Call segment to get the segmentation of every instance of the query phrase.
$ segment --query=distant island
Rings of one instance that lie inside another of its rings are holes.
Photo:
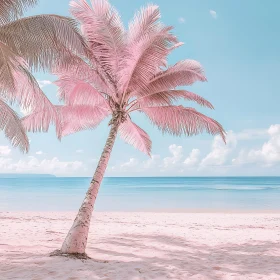
[[[57,176],[50,174],[27,174],[21,173],[23,174],[17,173],[9,173],[7,174],[3,173],[1,174],[0,172],[0,178],[38,178],[36,177],[44,178],[48,178],[52,177],[54,178]]]

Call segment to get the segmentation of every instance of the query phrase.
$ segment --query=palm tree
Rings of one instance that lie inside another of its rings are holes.
[[[16,103],[24,109],[30,110],[35,108],[47,110],[50,115],[56,113],[51,104],[45,96],[29,70],[49,70],[57,60],[70,52],[84,53],[86,46],[73,19],[55,15],[42,15],[20,18],[27,7],[35,5],[39,0],[1,0],[0,3],[0,128],[11,141],[12,145],[18,146],[24,151],[28,151],[29,146],[29,142],[24,129],[19,119],[17,114],[7,103]]]
[[[173,104],[180,99],[184,99],[212,109],[211,103],[199,96],[184,89],[175,89],[180,86],[190,85],[197,81],[206,81],[201,65],[193,60],[185,60],[167,68],[167,57],[171,51],[182,45],[171,32],[172,28],[164,26],[159,22],[160,12],[157,6],[149,5],[136,14],[127,31],[124,28],[117,12],[106,0],[98,0],[92,1],[92,7],[84,0],[71,2],[71,11],[73,16],[79,20],[84,35],[88,43],[90,51],[87,59],[75,55],[75,62],[66,70],[62,63],[58,65],[54,72],[58,77],[56,84],[59,88],[59,97],[66,105],[56,107],[60,117],[58,133],[59,138],[82,130],[95,128],[105,117],[112,116],[109,123],[110,129],[108,138],[86,195],[72,226],[61,248],[60,253],[81,255],[85,253],[91,217],[96,199],[117,134],[127,142],[146,154],[150,155],[151,149],[151,140],[145,131],[132,121],[131,116],[132,112],[144,113],[161,131],[177,135],[195,135],[204,131],[213,134],[220,134],[225,141],[225,134],[222,126],[216,121],[191,108]],[[47,112],[37,111],[23,120],[24,126],[29,130],[36,131],[47,130],[48,122],[44,128],[40,124]],[[49,117],[49,121],[56,121]]]

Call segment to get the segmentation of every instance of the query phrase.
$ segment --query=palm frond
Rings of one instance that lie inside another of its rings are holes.
[[[137,13],[135,15],[133,20],[129,25],[127,47],[125,51],[126,56],[122,63],[122,69],[120,72],[120,77],[119,86],[123,92],[134,90],[137,88],[145,88],[149,81],[160,69],[160,67],[167,67],[167,56],[175,49],[181,46],[183,43],[177,41],[176,37],[170,33],[173,27],[165,27],[159,20],[161,16],[160,14],[159,7],[154,5],[148,5],[147,7],[143,8]]]
[[[124,56],[121,62],[121,67],[119,75],[118,86],[119,91],[126,95],[130,85],[132,82],[133,71],[137,70],[137,65],[141,59],[141,58],[146,49],[146,53],[149,53],[147,49],[150,47],[155,39],[155,34],[158,34],[159,30],[162,30],[163,26],[159,23],[160,15],[159,6],[149,4],[134,15],[133,20],[129,23],[129,27],[127,35],[127,42],[126,47],[124,50]],[[142,86],[144,76],[140,83]],[[142,78],[139,75],[138,78]],[[124,101],[124,96],[122,98]]]
[[[132,122],[130,118],[128,117],[125,122],[122,123],[119,128],[119,133],[121,138],[129,144],[133,146],[140,151],[145,153],[150,156],[152,143],[149,136],[148,135],[145,131],[133,122]]]
[[[91,1],[92,9],[85,0],[79,0],[70,2],[72,15],[80,21],[83,33],[87,40],[90,48],[95,57],[105,72],[109,74],[116,83],[116,78],[118,71],[122,52],[124,44],[125,32],[122,22],[118,13],[109,3],[107,0],[99,0]]]
[[[183,42],[179,42],[175,44],[170,48],[169,49],[169,53],[170,53],[174,50],[184,45],[184,43]]]
[[[61,119],[57,109],[55,105],[52,107],[46,108],[38,110],[39,111],[34,111],[21,119],[23,127],[28,131],[31,132],[47,132],[52,124],[56,126],[56,131],[58,138],[61,134]]]
[[[157,31],[160,25],[159,20],[161,16],[160,13],[159,7],[155,5],[150,4],[145,7],[140,9],[140,11],[136,12],[133,19],[129,24],[128,35],[128,44],[133,44],[141,39],[142,36],[148,35],[152,34]]]
[[[159,25],[156,31],[150,34],[143,34],[139,40],[128,45],[125,51],[126,56],[122,63],[122,65],[119,76],[119,86],[122,92],[130,92],[137,89],[146,89],[148,83],[159,71],[161,67],[167,67],[167,57],[173,45],[178,43],[177,38],[170,33],[173,27],[166,27]]]
[[[209,107],[207,108],[214,109],[213,105],[208,101],[202,97],[194,93],[184,90],[168,90],[170,91],[165,91],[154,93],[152,93],[136,99],[138,103],[142,106],[166,105],[170,105],[174,102],[177,101],[182,98],[186,100],[195,102],[202,106]]]
[[[6,45],[1,42],[0,43],[0,77],[1,91],[11,91],[15,89],[15,84],[14,73],[18,72],[22,72],[22,71],[26,66],[26,64],[24,60],[16,54]]]
[[[179,86],[183,86],[190,85],[197,81],[203,81],[201,82],[207,81],[206,77],[205,77],[203,69],[199,62],[192,60],[185,60],[179,62],[173,66],[169,67],[168,69],[157,74],[149,83],[145,89],[139,92],[140,95],[146,95],[152,93],[160,92],[169,90],[174,89]]]
[[[173,29],[171,26],[165,27],[159,20],[161,16],[158,6],[152,5],[151,4],[136,13],[133,20],[129,23],[128,38],[127,46],[125,50],[125,57],[121,65],[124,71],[120,71],[120,83],[123,87],[124,93],[129,88],[129,84],[134,82],[129,80],[132,79],[133,72],[138,68],[143,70],[140,75],[135,72],[136,80],[142,77],[144,83],[137,86],[145,88],[145,83],[159,71],[161,66],[167,67],[167,56],[175,49],[184,44],[178,41],[176,37],[169,32]],[[151,71],[145,73],[144,69]]]
[[[186,108],[182,106],[160,106],[158,107],[151,107],[141,108],[141,111],[145,113],[148,116],[152,123],[156,125],[162,132],[166,133],[166,132],[177,136],[184,135],[190,136],[200,134],[198,133],[206,132],[213,135],[220,134],[225,142],[225,132],[222,126],[216,121],[200,113],[192,108]]]
[[[0,96],[6,101],[11,103],[11,104],[15,102],[19,105],[24,109],[34,110],[36,108],[37,110],[51,108],[52,106],[51,104],[40,88],[36,80],[31,73],[27,70],[27,66],[24,60],[16,55],[9,47],[4,44],[0,42],[0,83],[1,87],[0,92]]]
[[[76,79],[86,82],[84,83],[89,83],[95,88],[101,92],[103,92],[110,96],[114,96],[114,88],[104,79],[102,75],[98,70],[98,66],[93,64],[85,58],[72,54],[65,54],[62,58],[58,60],[56,64],[53,68],[52,72],[59,77],[59,79]]]
[[[92,129],[98,126],[106,117],[110,115],[111,112],[106,108],[98,106],[99,105],[94,106],[80,105],[73,106],[60,106],[58,107],[61,118],[61,134],[59,138],[78,132],[83,130]]]
[[[0,36],[2,43],[6,44],[13,52],[25,59],[29,66],[36,70],[42,70],[50,69],[67,51],[71,51],[74,53],[86,53],[86,45],[76,25],[76,22],[71,18],[54,15],[40,15],[20,19],[2,26],[0,26]],[[67,67],[67,62],[64,66]]]
[[[0,25],[2,25],[18,18],[23,15],[24,12],[26,8],[33,6],[37,4],[38,0],[1,0],[0,3]]]
[[[4,102],[0,99],[0,130],[3,130],[6,136],[11,142],[11,144],[15,147],[19,146],[22,151],[27,152],[28,152],[29,148],[29,141],[25,131],[22,125],[20,120],[15,112]]]
[[[69,106],[78,105],[89,105],[93,106],[97,105],[101,105],[109,109],[108,103],[103,94],[101,93],[89,83],[85,82],[85,81],[69,77],[63,77],[58,80],[54,83],[59,87],[58,94],[60,100],[64,101],[66,105],[71,105]]]

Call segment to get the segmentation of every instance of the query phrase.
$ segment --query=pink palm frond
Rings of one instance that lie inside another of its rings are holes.
[[[183,42],[179,42],[175,44],[170,48],[169,49],[169,53],[170,53],[174,50],[184,45],[184,43]]]
[[[0,3],[0,25],[4,24],[16,19],[21,16],[22,16],[27,7],[31,7],[37,4],[38,0],[1,0]]]
[[[91,1],[92,8],[89,6],[85,0],[78,1],[74,1],[70,2],[72,15],[76,17],[81,23],[82,31],[88,42],[90,49],[102,68],[106,72],[115,80],[118,70],[121,58],[121,54],[124,44],[125,31],[122,22],[118,13],[109,3],[107,0],[97,0]]]
[[[158,7],[154,6],[148,6],[147,8],[142,10],[139,14],[136,15],[134,21],[130,24],[128,42],[125,52],[125,58],[123,59],[119,76],[119,87],[122,92],[134,90],[138,88],[145,89],[150,79],[159,71],[160,67],[166,66],[167,62],[167,57],[174,45],[178,44],[177,38],[170,33],[173,27],[164,27],[158,20],[160,17]]]
[[[59,138],[75,133],[79,131],[96,128],[104,119],[110,115],[110,111],[106,108],[98,106],[99,105],[94,106],[80,105],[73,106],[58,106],[59,113],[61,117],[61,134]]]
[[[186,100],[195,102],[202,106],[207,107],[211,109],[214,109],[213,105],[208,101],[202,97],[194,93],[184,90],[168,90],[170,91],[166,91],[155,93],[149,94],[145,96],[138,98],[137,97],[137,102],[142,106],[147,106],[147,105],[151,106],[156,105],[170,105],[174,102],[180,100],[178,99],[182,98]]]
[[[137,125],[128,117],[125,122],[124,122],[120,125],[119,132],[121,138],[129,144],[133,146],[140,151],[145,153],[150,156],[152,143],[147,133]]]
[[[36,80],[28,70],[26,62],[20,57],[15,54],[9,47],[4,44],[0,42],[0,84],[2,87],[0,93],[1,97],[8,102],[13,103],[15,102],[19,105],[24,109],[44,109],[51,108],[52,105],[42,91],[39,86]]]
[[[142,95],[174,89],[179,86],[186,86],[192,85],[195,81],[200,81],[204,82],[208,80],[205,77],[203,69],[200,63],[194,60],[185,60],[179,62],[173,66],[170,67],[166,70],[159,73],[151,80],[147,86],[146,90],[138,93]]]
[[[107,107],[109,110],[109,106],[106,99],[104,95],[103,95],[89,83],[76,79],[68,77],[61,78],[54,83],[59,87],[58,94],[60,100],[64,101],[66,105],[89,105],[94,106],[98,104]]]
[[[133,20],[129,23],[128,38],[128,44],[133,44],[140,40],[142,36],[149,35],[147,34],[152,34],[157,31],[160,24],[159,22],[160,16],[161,18],[159,7],[155,5],[147,5],[147,6],[141,9],[140,10],[140,11],[135,13]]]
[[[158,126],[158,128],[164,132],[179,136],[184,134],[188,136],[196,135],[203,132],[206,132],[213,135],[218,134],[225,140],[225,132],[220,124],[216,121],[198,112],[192,108],[186,108],[182,106],[161,106],[159,107],[153,107],[141,108],[141,112],[142,110],[154,124]]]
[[[21,122],[16,113],[4,102],[0,99],[0,130],[3,130],[7,138],[10,139],[12,145],[15,147],[19,146],[22,151],[27,152],[29,149],[29,141]]]
[[[14,73],[14,77],[17,81],[17,86],[16,84],[15,91],[10,95],[10,99],[17,102],[23,109],[34,110],[52,110],[53,106],[44,93],[41,89],[38,83],[34,77],[28,71],[24,71],[25,76],[20,73]]]
[[[159,71],[160,67],[166,66],[166,58],[169,53],[169,48],[173,42],[177,42],[174,36],[170,34],[168,35],[170,28],[167,27],[160,31],[149,36],[142,37],[141,41],[138,42],[134,45],[127,52],[126,60],[122,63],[126,66],[120,71],[120,82],[123,86],[122,90],[123,92],[136,90],[137,89],[143,89],[145,90],[151,78]]]
[[[19,19],[8,23],[2,26],[0,24],[0,36],[1,42],[9,46],[12,51],[16,53],[27,61],[29,66],[30,67],[36,70],[44,70],[51,69],[57,61],[67,53],[73,51],[74,53],[85,54],[86,52],[86,45],[81,35],[78,30],[76,23],[73,19],[56,15],[39,15]],[[64,67],[68,67],[66,63]]]
[[[26,62],[9,48],[9,47],[1,42],[0,43],[0,83],[2,86],[1,91],[11,91],[15,89],[15,84],[14,73],[23,72],[23,71],[27,66]]]
[[[34,111],[30,114],[29,115],[22,118],[22,124],[26,131],[33,132],[47,132],[51,124],[54,124],[56,127],[56,132],[58,137],[61,133],[60,134],[61,128],[61,120],[56,108],[54,107],[50,107],[50,108]]]
[[[98,71],[96,65],[92,65],[92,63],[88,61],[81,57],[71,54],[73,55],[66,55],[56,63],[58,64],[53,68],[53,74],[57,75],[61,80],[73,80],[71,79],[79,80],[91,84],[92,86],[100,91],[106,92],[108,95],[112,96],[113,90],[112,86],[106,81]],[[64,65],[67,64],[67,67]]]
[[[0,0],[0,97],[5,103],[16,104],[26,111],[32,111],[42,115],[40,119],[30,121],[29,126],[39,130],[46,128],[46,124],[55,119],[56,111],[42,91],[30,71],[32,69],[44,71],[51,68],[58,62],[62,65],[62,59],[73,52],[80,55],[86,55],[87,51],[87,46],[83,38],[80,33],[76,21],[70,18],[54,15],[43,15],[20,18],[27,7],[32,6],[38,2],[37,0]],[[10,132],[19,129],[18,133],[22,133],[22,127],[16,126],[15,114],[8,123],[15,126],[4,129]],[[64,67],[67,68],[68,62],[72,59],[68,59],[66,63],[64,62]]]

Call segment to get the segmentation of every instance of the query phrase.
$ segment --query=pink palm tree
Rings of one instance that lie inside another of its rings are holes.
[[[197,81],[206,81],[201,65],[193,60],[185,60],[167,68],[167,58],[171,51],[182,45],[171,32],[172,28],[164,26],[159,22],[160,12],[157,6],[149,5],[136,14],[127,31],[124,28],[117,12],[106,0],[93,0],[91,8],[85,0],[71,2],[71,11],[74,17],[80,21],[82,30],[90,49],[88,58],[75,57],[75,63],[67,70],[59,64],[54,72],[59,78],[56,83],[59,88],[59,98],[65,102],[65,106],[57,106],[57,111],[62,120],[58,125],[58,137],[62,137],[82,130],[95,128],[105,117],[112,116],[109,123],[111,127],[109,135],[88,191],[71,228],[63,244],[60,252],[65,254],[84,254],[86,247],[91,217],[96,199],[117,134],[127,142],[146,154],[150,155],[151,149],[151,140],[145,131],[132,121],[130,116],[132,112],[142,112],[161,130],[176,135],[195,135],[204,131],[213,134],[220,134],[225,140],[225,134],[221,125],[216,121],[200,113],[194,109],[173,104],[178,100],[183,99],[194,102],[212,109],[213,107],[207,100],[193,93],[183,89],[175,89],[180,86],[190,85]],[[42,127],[42,119],[46,119],[46,112],[40,111],[27,117],[23,121],[26,128],[34,131],[47,130],[50,122],[55,120],[50,116]]]
[[[13,146],[18,146],[24,151],[28,151],[29,143],[26,133],[17,114],[8,104],[11,103],[16,103],[24,109],[30,110],[34,108],[48,110],[48,114],[55,115],[55,111],[52,105],[41,90],[37,82],[30,72],[30,69],[41,70],[45,70],[50,69],[53,64],[58,58],[62,57],[71,51],[85,53],[85,44],[73,19],[55,15],[42,15],[20,18],[27,7],[35,5],[39,0],[1,0],[0,3],[0,128],[10,140]]]

